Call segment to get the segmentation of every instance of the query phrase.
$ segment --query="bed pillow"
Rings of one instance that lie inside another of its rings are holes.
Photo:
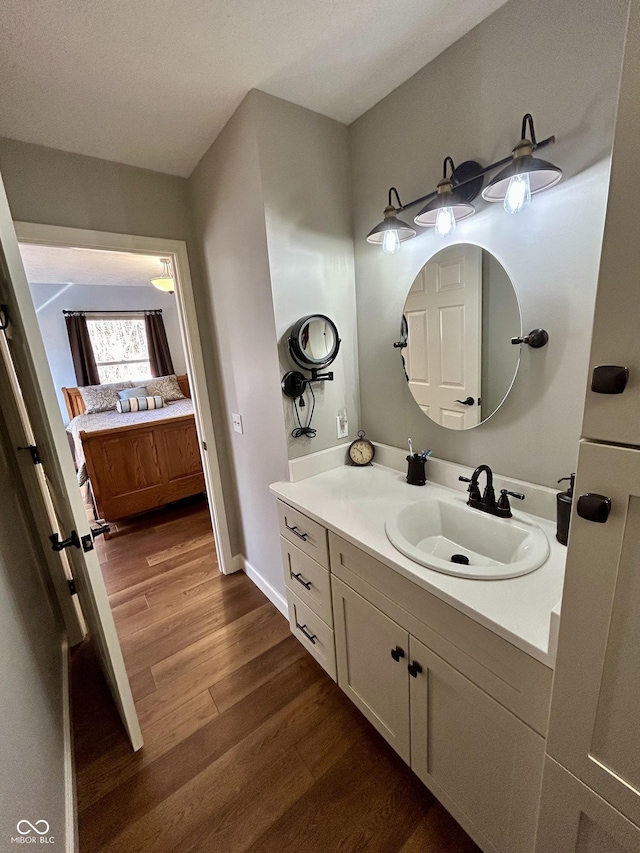
[[[165,403],[183,399],[185,399],[185,396],[180,389],[176,374],[172,374],[166,376],[156,377],[147,383],[147,390],[149,395],[161,395]]]
[[[120,390],[133,387],[133,383],[129,380],[119,382],[81,387],[78,388],[84,403],[86,413],[91,414],[115,410],[119,398],[118,393]]]
[[[159,395],[155,396],[133,397],[118,400],[116,408],[119,413],[127,413],[151,410],[162,408],[164,404],[163,398]]]
[[[145,386],[137,386],[135,387],[127,388],[122,390],[118,392],[118,398],[123,401],[132,397],[145,397],[149,395],[148,388]]]

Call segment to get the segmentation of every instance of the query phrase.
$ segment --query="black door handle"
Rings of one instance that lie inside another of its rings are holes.
[[[611,508],[611,498],[602,495],[593,493],[587,493],[579,496],[577,506],[577,512],[580,517],[586,520],[597,523],[605,523],[609,516]]]
[[[592,375],[591,390],[596,393],[605,394],[620,394],[624,392],[629,378],[629,369],[623,366],[605,365],[594,367]]]
[[[470,406],[475,404],[475,400],[473,397],[469,396],[464,400],[460,400],[458,399],[454,401],[458,403],[459,403],[463,405]]]

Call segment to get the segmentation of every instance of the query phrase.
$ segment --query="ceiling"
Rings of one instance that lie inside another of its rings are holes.
[[[188,4],[168,0],[4,0],[0,5],[0,135],[187,177],[250,89],[257,88],[349,124],[504,3],[500,0],[256,0],[191,0]]]
[[[121,286],[139,286],[152,287],[150,280],[162,273],[162,265],[158,257],[129,253],[76,248],[56,247],[25,244],[20,244],[20,250],[29,285],[48,284],[66,285],[71,284]]]

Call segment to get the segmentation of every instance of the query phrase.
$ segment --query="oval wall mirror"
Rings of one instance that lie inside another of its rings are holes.
[[[460,244],[446,247],[431,258],[418,273],[407,296],[401,321],[401,340],[396,344],[402,355],[405,379],[416,402],[425,415],[442,426],[457,430],[470,429],[484,422],[493,415],[505,400],[514,382],[520,362],[520,347],[512,345],[511,339],[522,334],[521,312],[513,284],[499,261],[487,250],[473,244]]]
[[[306,316],[297,321],[293,327],[288,341],[291,354],[296,364],[307,369],[326,367],[334,361],[337,355],[340,344],[337,327],[329,317],[321,314],[315,314]]]

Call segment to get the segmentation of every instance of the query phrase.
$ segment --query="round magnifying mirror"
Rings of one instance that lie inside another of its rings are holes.
[[[512,345],[511,339],[522,334],[521,312],[514,287],[502,265],[490,252],[476,245],[459,244],[445,248],[432,257],[417,274],[406,299],[401,325],[402,342],[406,344],[399,347],[403,362],[405,378],[412,395],[423,413],[440,425],[455,430],[470,429],[484,422],[493,415],[505,400],[515,380],[520,361],[520,347]]]
[[[340,344],[337,328],[331,319],[324,315],[316,314],[300,318],[293,327],[288,341],[291,354],[295,362],[305,369],[326,367],[334,361],[337,355]]]

